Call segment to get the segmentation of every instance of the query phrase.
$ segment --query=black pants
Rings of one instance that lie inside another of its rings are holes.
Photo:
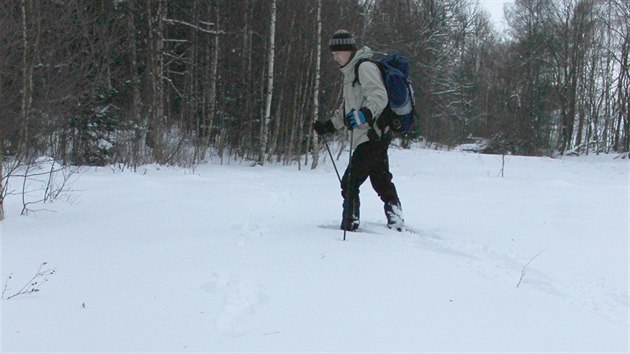
[[[369,141],[361,144],[354,150],[351,162],[345,172],[341,182],[342,196],[344,199],[344,219],[349,218],[359,219],[360,202],[359,195],[359,189],[369,176],[373,188],[384,203],[399,204],[399,200],[395,186],[392,181],[393,177],[389,170],[389,166],[387,150],[391,139],[384,138],[377,142]]]

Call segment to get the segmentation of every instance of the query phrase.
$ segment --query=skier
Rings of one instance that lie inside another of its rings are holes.
[[[389,168],[387,149],[392,138],[391,133],[382,131],[377,123],[380,115],[388,103],[387,92],[383,82],[382,75],[377,65],[369,61],[361,64],[358,71],[359,81],[355,81],[355,66],[359,60],[372,58],[373,54],[372,50],[366,46],[358,50],[354,36],[346,30],[337,30],[329,41],[329,48],[343,75],[343,101],[331,119],[323,122],[317,120],[313,125],[314,130],[320,135],[332,133],[345,127],[349,128],[349,135],[353,152],[351,159],[341,181],[341,192],[343,199],[343,207],[342,220],[340,228],[347,231],[356,231],[360,223],[360,208],[359,189],[369,176],[372,187],[383,201],[388,228],[401,231],[405,228],[401,205]]]

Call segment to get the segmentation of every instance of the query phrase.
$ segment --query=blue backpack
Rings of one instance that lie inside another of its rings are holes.
[[[363,62],[368,61],[375,63],[381,72],[388,96],[388,104],[377,121],[379,127],[382,131],[386,131],[387,126],[393,132],[404,136],[408,134],[414,122],[415,114],[415,104],[413,92],[410,82],[408,78],[409,63],[408,59],[396,53],[392,53],[380,59],[362,59],[358,61],[355,67],[355,80],[353,84],[360,83],[358,73],[359,67]]]

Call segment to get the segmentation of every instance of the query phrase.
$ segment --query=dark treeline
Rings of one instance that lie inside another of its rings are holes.
[[[630,45],[630,6],[627,0],[517,0],[507,10],[508,36],[498,36],[487,15],[474,1],[450,0],[122,0],[0,0],[0,156],[28,159],[46,155],[68,164],[97,165],[120,163],[132,166],[152,162],[189,165],[213,156],[230,159],[306,164],[320,148],[311,129],[312,120],[329,116],[340,102],[340,75],[327,50],[327,41],[335,30],[343,27],[355,33],[359,42],[381,52],[397,51],[410,58],[419,120],[412,138],[449,145],[459,144],[471,136],[491,140],[489,151],[531,155],[562,153],[626,152],[630,151],[630,71],[628,64]]]

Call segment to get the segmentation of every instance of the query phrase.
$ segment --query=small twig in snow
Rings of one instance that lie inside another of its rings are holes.
[[[55,273],[55,269],[50,269],[42,270],[43,267],[47,265],[47,262],[43,262],[34,276],[16,293],[6,298],[7,301],[17,296],[22,295],[35,293],[40,291],[41,286],[48,281],[47,277],[52,275]]]
[[[531,262],[541,254],[544,250],[544,249],[530,259],[524,266],[522,270],[521,275],[517,286],[518,289],[520,285],[525,276],[527,267],[528,267]]]
[[[2,293],[0,296],[0,300],[5,298],[4,297],[4,296],[8,288],[8,283],[12,278],[12,274],[9,274],[9,275],[6,281],[5,282]]]

